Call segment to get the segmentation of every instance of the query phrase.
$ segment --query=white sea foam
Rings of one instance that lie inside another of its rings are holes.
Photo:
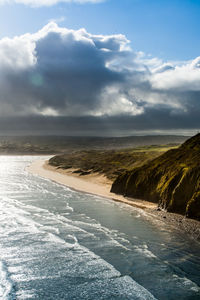
[[[147,244],[144,244],[140,245],[134,246],[134,250],[138,252],[139,253],[143,254],[145,257],[152,258],[156,258],[157,256],[152,253],[148,248],[148,245]]]
[[[151,265],[159,283],[159,299],[166,297],[162,292],[167,283],[175,292],[177,287],[182,295],[187,292],[189,296],[199,293],[199,287],[185,276],[172,277],[174,270],[170,265],[170,257],[166,272],[165,263],[153,253],[156,247],[150,247],[153,243],[165,245],[166,240],[162,241],[162,236],[158,236],[155,242],[155,235],[151,237],[151,229],[146,224],[144,212],[127,206],[123,204],[116,204],[110,200],[106,202],[106,209],[112,207],[117,214],[108,223],[103,216],[102,204],[103,198],[96,199],[99,203],[95,202],[95,208],[101,207],[97,214],[89,210],[88,215],[86,208],[89,204],[91,208],[96,196],[81,194],[46,180],[41,179],[20,171],[20,167],[7,169],[7,180],[2,172],[4,185],[0,192],[0,247],[1,259],[6,262],[1,274],[1,293],[5,292],[5,300],[22,299],[54,299],[49,290],[55,290],[58,299],[81,299],[80,295],[88,299],[110,299],[153,300],[154,296],[130,277],[121,274],[133,274],[142,271],[149,276]],[[125,218],[137,218],[136,222],[127,222],[130,226],[135,225],[124,232],[124,226],[118,226],[116,217],[121,216],[118,208],[124,208],[120,211]],[[12,285],[16,290],[16,297],[9,298],[13,291]],[[151,285],[153,295],[156,288]],[[120,230],[111,229],[106,224],[112,224],[109,226]],[[19,184],[21,189],[16,190]],[[114,266],[120,267],[118,271]],[[12,177],[15,171],[16,177]],[[26,158],[25,162],[31,159]]]
[[[128,246],[129,243],[130,245],[130,241],[129,240],[125,238],[120,236],[120,233],[116,230],[111,230],[103,226],[99,223],[98,223],[94,220],[92,220],[96,222],[87,222],[72,220],[67,221],[73,224],[78,226],[76,227],[83,229],[83,227],[88,234],[88,229],[97,230],[98,232],[102,232],[108,239],[107,241],[107,245],[110,244],[117,246],[129,251],[130,249]],[[95,237],[97,236],[95,234],[91,234]],[[124,244],[121,243],[123,242]]]
[[[7,300],[12,299],[12,295],[14,297],[13,287],[11,279],[8,276],[8,271],[5,265],[1,260],[0,263],[0,299],[3,300]]]
[[[175,274],[173,276],[174,280],[176,280],[177,284],[182,285],[183,285],[189,290],[191,290],[197,293],[200,292],[200,287],[195,283],[186,277],[184,276],[182,277]]]
[[[47,237],[43,239],[43,241],[47,241],[45,240],[56,243],[57,244],[59,243],[64,245],[70,248],[72,248],[76,245],[78,245],[77,240],[77,239],[75,240],[70,234],[70,238],[71,236],[72,238],[74,242],[75,243],[69,243],[67,242],[63,239],[62,239],[58,236],[54,234],[50,233],[49,232]]]
[[[19,300],[30,299],[34,299],[35,297],[35,290],[27,290],[25,291],[20,291],[16,293],[17,299]]]
[[[73,212],[74,211],[73,207],[70,207],[67,203],[66,208],[67,210]]]
[[[70,250],[76,245],[78,252],[73,253],[66,252],[62,260],[66,256],[68,263],[65,270],[62,266],[62,272],[70,272],[71,276],[78,274],[87,278],[96,279],[95,286],[96,291],[99,287],[99,285],[109,282],[112,287],[116,285],[129,290],[130,294],[134,292],[137,296],[137,299],[143,299],[141,295],[145,294],[147,299],[155,299],[152,295],[142,287],[135,282],[130,278],[120,278],[120,273],[111,265],[84,247],[78,244],[78,240],[73,236],[69,235],[69,238],[73,239],[74,243],[72,244],[68,243],[64,240],[49,231],[46,227],[47,233],[42,226],[29,218],[29,214],[23,214],[23,210],[17,206],[13,207],[13,202],[10,204],[6,203],[10,199],[6,199],[4,208],[9,220],[7,219],[8,223],[12,225],[12,218],[15,219],[15,232],[16,238],[22,237],[20,233],[24,231],[24,225],[26,228],[26,232],[28,232],[40,241],[40,238],[43,244],[41,244],[39,249],[37,245],[32,245],[32,249],[28,246],[24,245],[22,249],[16,246],[7,248],[2,254],[11,264],[12,258],[15,258],[17,263],[21,262],[21,265],[15,265],[8,267],[13,281],[20,283],[30,282],[40,280],[46,280],[50,278],[49,275],[43,276],[38,276],[33,274],[34,269],[33,267],[40,263],[36,260],[35,254],[38,258],[48,252],[50,256],[53,249],[59,249],[63,246]],[[2,278],[4,278],[2,284],[4,288],[1,292],[2,294],[2,298],[7,300],[12,288],[11,282],[7,280],[6,275],[2,269],[3,274]],[[23,299],[24,295],[27,295],[27,299],[35,297],[35,291],[27,290],[19,290],[17,294],[18,299]],[[26,258],[29,254],[29,263],[27,266],[27,260],[22,264],[22,259],[20,262],[20,256],[24,257],[25,254]],[[93,289],[94,283],[91,283],[87,290]],[[31,263],[33,270],[31,271],[28,266]],[[53,267],[60,268],[60,264]],[[45,264],[45,270],[49,266]],[[106,282],[104,280],[106,277]]]

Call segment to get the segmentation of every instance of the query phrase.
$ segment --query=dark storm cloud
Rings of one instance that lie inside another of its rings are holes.
[[[41,110],[51,108],[55,113],[68,115],[73,114],[83,114],[91,110],[97,110],[100,101],[99,98],[102,89],[111,84],[123,81],[123,77],[119,72],[113,71],[105,66],[110,56],[106,51],[98,48],[92,43],[92,39],[84,37],[85,32],[80,33],[80,40],[77,40],[77,36],[72,32],[68,32],[62,35],[60,32],[53,32],[52,28],[47,30],[45,35],[36,40],[35,44],[34,55],[36,59],[36,63],[17,70],[16,72],[9,68],[5,70],[5,76],[4,85],[1,90],[5,91],[1,97],[1,102],[5,101],[15,108],[14,113],[18,108],[20,113],[24,111],[30,110],[30,114],[34,109]],[[114,44],[113,38],[111,43]],[[114,43],[117,44],[117,39]]]
[[[190,114],[184,114],[174,115],[167,109],[148,109],[146,113],[140,116],[115,116],[107,117],[109,116],[97,117],[90,116],[76,117],[50,117],[38,116],[24,117],[0,118],[0,134],[7,133],[14,135],[17,133],[24,134],[45,134],[52,135],[57,134],[70,136],[77,135],[77,136],[84,135],[114,136],[121,135],[129,135],[137,133],[160,132],[170,132],[170,131],[190,134],[190,132],[194,132],[200,128],[199,111],[194,111],[192,119]]]
[[[200,102],[200,57],[188,62],[176,64],[170,63],[163,63],[157,59],[148,59],[130,49],[128,40],[122,35],[105,36],[89,34],[83,29],[77,31],[60,28],[54,23],[50,23],[35,34],[29,34],[11,39],[0,39],[0,121],[2,130],[35,130],[48,132],[52,130],[56,132],[61,131],[66,134],[82,132],[102,135],[103,131],[112,132],[128,132],[140,130],[160,130],[189,128],[193,129],[199,128]]]

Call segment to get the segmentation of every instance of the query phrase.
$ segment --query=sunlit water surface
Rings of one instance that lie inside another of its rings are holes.
[[[77,299],[106,300],[117,299],[121,300],[128,299],[159,299],[163,300],[188,299],[200,299],[200,245],[179,232],[173,231],[165,225],[146,215],[143,211],[96,196],[74,191],[68,188],[30,174],[24,168],[32,162],[40,157],[0,156],[0,299],[54,299]]]

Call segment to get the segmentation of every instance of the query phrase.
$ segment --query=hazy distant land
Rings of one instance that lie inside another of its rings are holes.
[[[0,154],[11,154],[15,155],[20,154],[24,155],[51,154],[71,153],[72,151],[87,150],[115,150],[120,149],[133,148],[142,146],[161,145],[165,145],[170,144],[173,146],[183,143],[189,136],[169,135],[156,135],[154,136],[141,136],[119,137],[78,137],[56,136],[0,136]]]

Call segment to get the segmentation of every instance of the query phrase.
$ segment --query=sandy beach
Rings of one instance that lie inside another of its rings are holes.
[[[103,197],[111,199],[115,201],[125,203],[132,206],[144,209],[155,209],[157,206],[157,204],[142,200],[137,199],[133,199],[129,200],[122,196],[110,192],[112,182],[102,175],[96,174],[92,174],[81,176],[79,174],[73,173],[76,169],[69,169],[65,170],[56,168],[48,164],[48,161],[43,160],[39,160],[32,163],[27,169],[30,173],[38,175],[42,177],[47,178],[60,184],[62,184],[75,190],[97,195]]]
[[[200,222],[192,219],[189,219],[184,216],[177,214],[157,210],[157,204],[142,200],[138,199],[128,199],[120,195],[115,194],[110,192],[110,189],[112,182],[102,175],[96,174],[92,174],[81,176],[77,173],[73,173],[76,169],[69,169],[65,170],[56,168],[48,164],[48,161],[42,160],[37,160],[27,167],[27,171],[31,173],[51,180],[60,184],[62,184],[75,190],[83,192],[97,195],[103,197],[114,200],[114,201],[124,203],[140,209],[145,209],[148,214],[157,219],[171,226],[184,232],[188,235],[195,240],[200,240]]]

